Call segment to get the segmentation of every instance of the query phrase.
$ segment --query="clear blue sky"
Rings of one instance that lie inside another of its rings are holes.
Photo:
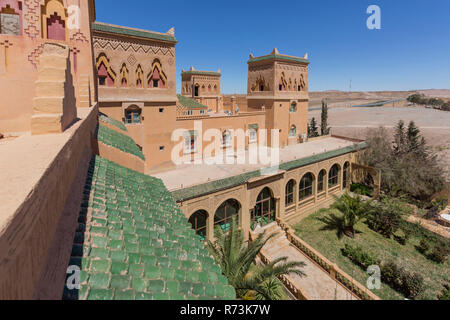
[[[348,90],[352,78],[354,91],[381,90],[437,89],[450,88],[450,0],[444,0],[344,0],[280,0],[276,1],[218,0],[170,0],[130,0],[126,1],[96,0],[98,21],[163,32],[175,27],[177,43],[176,50],[177,82],[179,88],[181,68],[188,69],[191,65],[200,70],[216,70],[220,68],[222,72],[222,89],[224,93],[245,93],[247,89],[247,62],[250,52],[256,56],[269,54],[275,46],[284,54],[303,56],[307,51],[310,59],[310,90]],[[366,21],[369,16],[365,11],[371,3],[381,7],[382,30],[367,30]]]

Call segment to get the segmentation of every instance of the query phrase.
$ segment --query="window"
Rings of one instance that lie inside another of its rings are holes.
[[[259,225],[263,227],[264,226],[276,221],[276,201],[272,195],[272,191],[268,188],[264,188],[258,196],[256,204],[254,208],[251,212],[251,227],[253,230]]]
[[[197,97],[199,96],[199,85],[197,85],[199,84],[195,85],[195,92],[194,96]]]
[[[207,221],[208,213],[204,210],[200,210],[196,212],[190,217],[189,222],[192,226],[196,233],[198,235],[203,239],[201,240],[205,240],[207,235]]]
[[[206,111],[204,110],[200,110],[200,113],[201,115],[205,115]]]
[[[297,127],[293,126],[290,128],[289,137],[295,137],[296,135],[296,128]]]
[[[318,177],[318,192],[320,193],[324,191],[325,191],[325,186],[326,172],[325,170],[321,170]]]
[[[249,143],[254,143],[258,141],[258,136],[257,138],[259,128],[258,124],[251,124],[253,125],[249,125]]]
[[[165,149],[165,147],[164,146],[160,146],[159,149],[160,151],[164,151]]]
[[[229,130],[227,130],[223,132],[222,137],[222,145],[225,146],[230,146],[231,144],[231,134]]]
[[[220,227],[223,231],[227,232],[230,228],[233,219],[235,216],[238,222],[239,220],[239,216],[241,208],[240,204],[237,200],[231,199],[223,203],[216,211],[214,219],[214,223],[215,227]]]
[[[159,108],[159,113],[164,113],[164,108]]]
[[[290,109],[290,113],[293,113],[297,112],[297,105],[294,101],[291,105]]]
[[[286,186],[286,191],[285,206],[288,207],[294,204],[295,198],[295,184],[296,184],[294,180],[290,180]]]
[[[197,150],[197,134],[194,132],[188,132],[185,137],[185,154],[195,153]]]
[[[152,70],[148,76],[148,84],[149,88],[166,88],[167,78],[165,74],[162,69],[162,65],[158,59],[154,59],[152,66]]]
[[[125,111],[125,123],[128,124],[140,124],[141,122],[141,114],[142,112],[140,108],[136,106],[129,106]]]
[[[347,161],[344,166],[343,177],[343,187],[344,189],[349,187],[351,176],[350,165]]]
[[[281,77],[279,85],[279,91],[286,91],[287,86],[287,82],[285,79],[284,71],[281,76]]]
[[[64,41],[66,40],[66,20],[67,22],[66,10],[63,4],[62,0],[49,0],[46,4],[42,11],[42,35],[44,39],[48,39]]]
[[[339,178],[340,170],[339,165],[335,164],[330,170],[329,175],[329,188],[332,188],[338,185],[339,183]]]
[[[17,1],[12,1],[12,4],[8,4],[4,7],[0,7],[0,34],[15,35],[21,35],[22,31],[21,30],[22,22],[21,18],[22,14],[22,3]]]
[[[314,195],[314,177],[311,173],[307,173],[302,179],[300,183],[299,194],[299,201],[304,200]]]

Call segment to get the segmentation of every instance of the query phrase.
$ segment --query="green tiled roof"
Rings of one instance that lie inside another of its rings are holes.
[[[272,54],[270,55],[252,58],[248,61],[249,63],[254,62],[269,60],[273,59],[277,59],[291,61],[297,62],[308,63],[309,65],[309,60],[303,58],[290,56],[278,54]]]
[[[219,72],[209,71],[191,70],[187,70],[189,71],[184,71],[180,74],[185,75],[204,75],[217,76],[221,76],[221,73]]]
[[[114,130],[110,129],[103,125],[99,124],[97,136],[98,141],[118,149],[122,151],[136,156],[145,161],[145,158],[142,152],[131,137],[120,133]]]
[[[133,300],[137,299],[170,300],[213,299],[235,299],[235,292],[208,253],[201,239],[197,236],[171,195],[164,186],[161,180],[133,171],[94,155],[88,172],[83,200],[69,266],[77,266],[81,269],[80,290],[70,290],[65,286],[64,299],[97,300]]]
[[[118,128],[126,132],[128,131],[126,127],[122,122],[115,119],[109,117],[103,114],[99,113],[99,120],[105,123],[109,124]]]
[[[178,96],[178,100],[181,105],[186,108],[195,109],[207,109],[208,107],[192,99],[181,95],[176,95]]]
[[[171,192],[174,198],[178,202],[184,201],[223,190],[241,185],[253,178],[261,177],[261,170],[254,171],[220,180],[211,182]],[[365,142],[359,144],[320,154],[289,162],[281,164],[280,165],[279,169],[287,171],[313,164],[359,150],[366,148],[369,145]]]
[[[92,23],[92,30],[123,35],[126,36],[131,36],[150,39],[156,40],[160,40],[169,42],[176,43],[177,41],[175,37],[168,34],[159,33],[150,31],[124,27],[96,22]]]

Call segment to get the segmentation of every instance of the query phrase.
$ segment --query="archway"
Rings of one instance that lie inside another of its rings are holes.
[[[226,233],[230,228],[233,218],[236,218],[236,221],[239,222],[239,215],[241,211],[241,204],[237,200],[233,199],[229,199],[222,204],[216,211],[214,218],[214,227],[220,227]]]
[[[326,187],[326,181],[327,173],[325,169],[321,170],[318,176],[318,193],[321,193],[325,191]]]
[[[339,174],[340,176],[340,167],[338,164],[334,164],[336,165],[333,165],[329,172],[329,181],[328,179],[329,189],[330,189],[339,185],[340,179]]]
[[[260,193],[257,199],[256,205],[252,211],[251,216],[251,227],[253,231],[258,225],[263,227],[276,221],[276,201],[270,188],[266,187]]]
[[[312,173],[308,173],[303,176],[303,177],[300,182],[299,191],[299,199],[300,201],[305,200],[313,196],[314,196],[315,190],[314,186],[315,180],[314,176]]]
[[[296,181],[292,179],[292,180],[289,181],[286,186],[285,199],[285,207],[289,207],[295,203],[295,193]]]
[[[208,215],[207,211],[203,210],[198,210],[190,217],[189,222],[192,226],[198,236],[199,235],[202,239],[203,240],[205,240],[207,236],[207,223]]]

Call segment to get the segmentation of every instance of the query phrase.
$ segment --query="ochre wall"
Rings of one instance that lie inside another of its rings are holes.
[[[82,187],[84,187],[84,179],[79,177],[80,172],[79,167],[84,166],[92,154],[92,136],[98,123],[97,108],[86,109],[86,118],[78,122],[62,134],[57,134],[67,138],[65,144],[54,159],[43,168],[41,177],[7,222],[0,226],[0,251],[2,255],[0,262],[0,300],[8,299],[35,299],[43,295],[49,297],[60,299],[64,284],[64,280],[76,227],[76,218],[81,202]],[[61,235],[57,227],[62,225],[61,220],[74,217],[75,221],[67,221],[66,225],[72,226],[72,234],[64,232],[62,239],[57,239],[55,235]],[[52,135],[33,137],[22,137],[18,139],[51,139]],[[43,280],[48,278],[49,263],[52,265],[50,279],[56,282],[51,284]],[[52,292],[44,292],[41,287],[51,288]],[[71,212],[63,211],[68,208],[73,208]],[[25,172],[34,168],[22,168]],[[78,186],[72,185],[76,178]],[[54,256],[51,253],[60,252]],[[38,152],[38,147],[33,151]],[[55,261],[60,262],[55,266]]]
[[[35,93],[35,82],[38,76],[37,67],[44,42],[66,43],[71,48],[70,61],[77,100],[77,105],[86,98],[81,95],[88,95],[91,99],[90,104],[95,101],[95,89],[93,80],[92,53],[90,22],[93,18],[91,11],[92,1],[81,1],[81,21],[80,29],[67,30],[67,37],[66,41],[47,40],[42,38],[41,15],[41,6],[45,4],[45,0],[22,1],[22,35],[10,35],[0,34],[0,87],[3,92],[9,92],[0,96],[0,133],[20,133],[30,130],[30,123]],[[70,5],[78,5],[78,0],[63,0],[66,11]],[[90,90],[89,94],[85,92],[86,88]]]

